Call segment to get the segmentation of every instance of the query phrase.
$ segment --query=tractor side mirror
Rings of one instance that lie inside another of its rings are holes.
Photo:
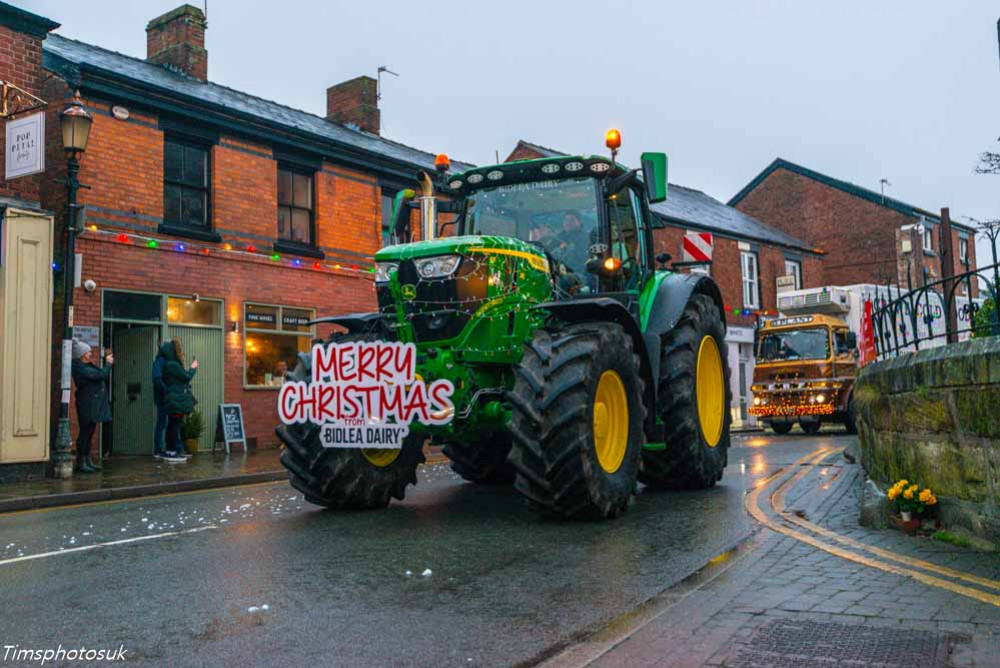
[[[656,255],[655,260],[660,266],[660,269],[665,269],[668,262],[672,259],[672,255],[666,252],[662,252]]]
[[[646,190],[647,198],[650,203],[656,203],[664,201],[667,196],[667,169],[668,163],[666,153],[644,152],[641,156],[643,179]]]
[[[857,334],[850,330],[847,334],[846,341],[847,347],[852,350],[856,349],[858,347]]]

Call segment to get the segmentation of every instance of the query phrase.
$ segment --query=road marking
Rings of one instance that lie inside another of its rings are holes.
[[[212,529],[218,529],[218,525],[208,525],[194,528],[182,530],[142,536],[95,544],[12,558],[0,561],[0,566],[21,562],[69,554],[101,548],[145,541],[160,538],[194,533]]]
[[[840,534],[790,513],[785,510],[785,495],[792,485],[810,472],[809,466],[803,466],[802,470],[798,471],[794,477],[782,485],[772,497],[772,507],[783,519],[807,529],[817,534],[853,548],[863,550],[880,557],[949,577],[959,579],[988,588],[1000,590],[1000,582],[953,569],[916,558],[897,554],[862,542]],[[815,466],[829,454],[837,454],[844,449],[832,450],[810,460],[810,465]]]
[[[144,500],[151,501],[157,499],[229,490],[244,489],[254,487],[280,485],[289,485],[287,480],[272,481],[232,485],[219,487],[152,495],[103,500],[77,504],[9,511],[0,513],[0,518],[17,515],[61,511],[112,504],[131,503]]]
[[[919,571],[911,570],[856,553],[824,542],[810,535],[795,530],[771,519],[760,507],[759,498],[769,484],[763,483],[755,488],[748,496],[746,502],[747,509],[755,519],[772,530],[849,561],[904,577],[908,577],[929,585],[1000,607],[1000,596],[938,578]],[[817,453],[811,453],[795,461],[794,467],[800,466],[817,457]],[[787,485],[793,477],[781,485]],[[823,451],[824,455],[829,451]]]

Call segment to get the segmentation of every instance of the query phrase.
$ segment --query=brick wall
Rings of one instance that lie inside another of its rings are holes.
[[[827,252],[823,267],[823,284],[884,283],[897,280],[896,232],[902,226],[918,223],[919,219],[862,198],[783,168],[778,168],[767,176],[759,185],[736,204],[736,208],[773,227],[806,240]],[[919,245],[913,255],[932,272],[933,280],[941,278],[938,233],[935,225],[932,254],[925,254]],[[957,231],[953,231],[957,257],[958,240]],[[970,243],[970,258],[974,254]]]
[[[42,53],[42,38],[15,31],[5,26],[0,25],[0,79],[10,82],[35,96],[44,98],[41,91],[42,73],[41,63]],[[39,201],[42,175],[36,175],[20,177],[8,181],[5,177],[6,151],[5,133],[0,130],[0,173],[0,196],[14,197],[34,201]],[[45,121],[50,125],[50,116]]]

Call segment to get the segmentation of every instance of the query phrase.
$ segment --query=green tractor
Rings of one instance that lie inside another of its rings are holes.
[[[718,287],[707,277],[668,270],[669,254],[654,255],[650,204],[666,200],[667,157],[661,153],[643,153],[641,170],[628,170],[616,162],[613,156],[562,156],[479,167],[454,176],[439,167],[438,196],[429,175],[420,173],[421,191],[401,190],[395,200],[391,244],[376,253],[378,311],[319,319],[347,330],[322,344],[389,341],[415,344],[417,377],[423,380],[448,379],[455,387],[447,421],[430,425],[414,422],[397,448],[327,447],[320,437],[320,423],[281,424],[276,432],[286,447],[281,458],[292,483],[312,503],[332,508],[375,508],[404,497],[406,486],[414,484],[426,441],[442,445],[454,471],[470,482],[514,485],[534,509],[553,517],[614,517],[626,511],[639,482],[656,489],[710,488],[723,476],[730,439],[730,396],[723,303]],[[311,382],[311,358],[304,353],[288,381]],[[420,220],[420,239],[415,242],[410,220]],[[453,236],[439,236],[451,226]]]

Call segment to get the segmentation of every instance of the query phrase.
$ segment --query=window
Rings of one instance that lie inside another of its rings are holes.
[[[743,295],[743,304],[744,308],[759,308],[759,284],[758,263],[757,254],[754,252],[741,252],[741,264]]]
[[[962,265],[967,265],[969,261],[969,243],[967,238],[959,238],[959,260]]]
[[[308,309],[246,303],[244,314],[245,349],[244,384],[248,387],[279,387],[283,382],[284,376],[294,368],[299,353],[309,353],[314,335],[314,327],[308,324],[314,317],[314,310]]]
[[[801,261],[793,260],[785,259],[785,276],[794,276],[794,289],[801,289],[802,285],[801,270]]]
[[[932,228],[926,225],[923,229],[923,251],[933,252],[933,235]]]
[[[179,297],[168,297],[166,314],[168,323],[175,324],[210,326],[221,327],[221,311],[222,303],[218,301]]]
[[[208,173],[208,151],[206,147],[183,143],[168,139],[164,146],[164,222],[171,225],[196,228],[205,228],[209,227],[208,204],[209,180]]]
[[[314,247],[313,186],[313,175],[278,168],[277,203],[278,201],[277,213],[278,239]]]
[[[393,204],[396,193],[383,187],[381,190],[381,229],[382,245],[385,246],[389,245],[389,239],[391,234],[393,221],[392,216]]]

